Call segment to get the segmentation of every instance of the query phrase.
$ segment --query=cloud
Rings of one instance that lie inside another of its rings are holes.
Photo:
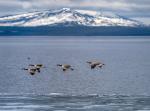
[[[11,5],[22,6],[22,8],[30,8],[28,7],[36,8],[34,7],[38,8],[59,7],[64,7],[62,6],[69,7],[87,7],[104,8],[102,7],[108,8],[124,10],[131,10],[135,8],[149,8],[150,6],[150,1],[148,0],[114,0],[116,1],[112,0],[5,0],[1,0],[0,3],[2,5],[7,4],[8,6]]]
[[[150,16],[150,14],[148,14],[148,12],[150,9],[150,0],[0,0],[0,12],[1,14],[10,13],[19,13],[29,11],[41,10],[54,9],[65,7],[75,8],[86,9],[90,9],[106,11],[110,11],[120,13],[127,15],[142,16]]]
[[[149,25],[150,27],[150,18],[148,17],[133,17],[132,19],[143,22],[145,24]]]

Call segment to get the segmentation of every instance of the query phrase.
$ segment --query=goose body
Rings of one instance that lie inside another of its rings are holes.
[[[28,74],[34,75],[36,72],[36,68],[23,68],[23,70],[26,70],[30,73]]]
[[[64,71],[69,70],[67,69],[74,70],[71,65],[67,64],[57,64],[57,66],[60,66],[63,70]]]
[[[43,66],[43,64],[34,64],[36,65],[32,64],[29,64],[29,66],[34,66],[32,67],[36,68],[37,71],[40,72],[40,70]]]
[[[94,62],[96,61],[91,62],[91,61],[86,62],[91,66],[91,70],[92,69],[96,68],[97,65],[100,69],[101,68],[106,64],[104,64],[98,61]]]

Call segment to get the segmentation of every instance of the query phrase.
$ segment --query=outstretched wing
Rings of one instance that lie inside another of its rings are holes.
[[[68,69],[64,68],[63,67],[63,71],[66,71]]]
[[[97,65],[93,64],[91,65],[91,69],[94,69],[96,66]]]
[[[34,72],[30,72],[29,71],[30,75],[34,75],[36,73]]]

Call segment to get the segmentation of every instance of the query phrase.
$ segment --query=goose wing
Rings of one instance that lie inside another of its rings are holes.
[[[32,72],[28,72],[32,75],[36,74],[35,73],[35,72],[30,71]]]
[[[44,65],[42,64],[36,64],[37,67],[42,67]]]
[[[66,71],[68,69],[64,68],[63,67],[63,71]]]
[[[64,67],[66,68],[70,68],[71,66],[72,65],[65,64]]]
[[[91,69],[94,69],[96,66],[96,64],[92,64],[91,67]]]

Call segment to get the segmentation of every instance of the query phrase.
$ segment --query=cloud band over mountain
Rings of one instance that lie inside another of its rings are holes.
[[[150,6],[150,0],[112,0],[1,0],[0,3],[0,15],[2,16],[7,14],[18,13],[43,10],[52,9],[56,9],[64,7],[76,8],[83,9],[98,10],[115,12],[119,14],[124,16],[135,17],[139,18],[140,17],[145,17],[150,18],[150,12],[149,14]]]

